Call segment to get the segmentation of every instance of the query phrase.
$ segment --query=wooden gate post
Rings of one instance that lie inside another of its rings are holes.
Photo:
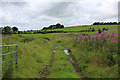
[[[17,69],[17,62],[18,50],[18,45],[16,45],[16,62],[15,66]]]

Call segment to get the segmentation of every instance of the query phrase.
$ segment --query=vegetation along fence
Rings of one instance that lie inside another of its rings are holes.
[[[15,66],[17,69],[17,65],[18,61],[17,63],[18,51],[18,45],[17,44],[15,45],[1,45],[0,48],[5,47],[11,47],[15,46],[16,47],[16,51],[15,52],[11,52],[3,54],[0,55],[0,56],[4,56],[12,54],[15,54]],[[3,62],[7,62],[5,61],[4,61],[0,60],[0,62],[1,64],[1,61]],[[9,62],[9,59],[8,60]]]

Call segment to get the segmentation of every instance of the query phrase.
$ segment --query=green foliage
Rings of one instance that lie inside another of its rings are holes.
[[[18,30],[18,28],[16,27],[14,27],[12,28],[13,32],[19,31]]]
[[[117,51],[115,51],[111,53],[112,52],[107,52],[107,51],[104,47],[101,49],[100,50],[99,45],[103,46],[101,45],[103,44],[98,44],[98,48],[97,46],[93,48],[92,47],[94,46],[90,46],[92,44],[94,43],[90,43],[89,46],[87,45],[86,46],[83,42],[82,44],[81,41],[76,41],[72,35],[58,35],[57,40],[61,40],[62,42],[68,50],[71,50],[71,54],[76,61],[78,65],[82,71],[83,74],[89,78],[118,78],[118,56]],[[107,46],[114,46],[110,44]],[[110,47],[112,48],[108,50],[113,50],[112,47]],[[117,48],[117,45],[116,46]]]
[[[64,25],[62,25],[58,23],[55,25],[51,25],[48,27],[44,27],[43,30],[54,29],[64,28]]]
[[[14,33],[18,31],[18,28],[16,27],[11,28],[10,26],[6,26],[0,29],[2,29],[2,34],[9,34]]]
[[[51,42],[47,41],[49,40],[44,39],[44,37],[50,37],[50,35],[31,35],[25,34],[27,35],[14,35],[11,37],[3,37],[3,44],[5,45],[14,44],[18,44],[18,66],[16,70],[15,68],[15,64],[12,63],[16,60],[14,60],[12,60],[10,64],[10,62],[3,63],[4,66],[3,75],[6,75],[3,77],[12,78],[40,78],[41,72],[45,67],[45,65],[48,65],[50,60],[50,56],[48,55],[51,55],[54,45],[53,44],[55,43]],[[4,48],[3,50],[3,54],[4,53],[10,52],[8,50]],[[3,60],[7,61],[9,56],[5,56],[7,57]],[[9,55],[11,56],[11,60],[13,56],[13,59],[14,59],[14,55]],[[11,48],[10,51],[11,49],[10,53],[11,52],[15,50]],[[7,71],[7,75],[6,73]]]
[[[3,28],[2,32],[6,34],[10,34],[11,32],[11,27],[9,26],[7,26]]]
[[[2,56],[2,72],[3,72],[2,76],[5,78],[10,77],[12,73],[15,68],[15,53],[13,53],[11,54]],[[16,47],[3,47],[2,50],[2,54],[13,52],[15,52],[16,51]],[[1,63],[0,62],[0,64],[1,64]]]

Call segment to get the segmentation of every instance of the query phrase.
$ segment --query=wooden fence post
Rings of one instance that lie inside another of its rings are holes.
[[[18,45],[16,45],[16,63],[15,67],[17,68],[17,62],[18,50]]]

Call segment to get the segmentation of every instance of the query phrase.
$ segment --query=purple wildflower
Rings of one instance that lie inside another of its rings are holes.
[[[105,33],[101,32],[101,36],[102,35]]]

